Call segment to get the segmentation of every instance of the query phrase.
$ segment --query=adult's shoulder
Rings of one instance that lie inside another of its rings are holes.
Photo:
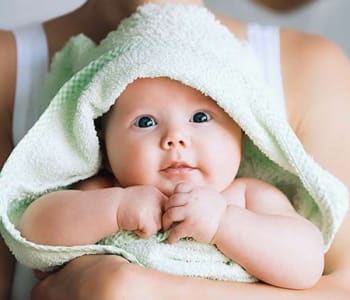
[[[281,54],[282,74],[287,108],[292,126],[296,129],[300,126],[303,121],[306,114],[315,113],[315,107],[328,106],[332,105],[334,109],[338,108],[335,104],[342,106],[345,103],[341,103],[345,95],[349,93],[350,73],[350,64],[348,58],[337,44],[325,38],[288,29],[281,29]]]
[[[12,116],[14,99],[15,95],[16,77],[16,43],[13,34],[8,31],[0,31],[0,125],[0,171],[4,162],[13,148],[12,137]]]
[[[285,29],[281,31],[281,54],[283,81],[285,92],[287,109],[290,123],[307,151],[324,167],[335,174],[350,186],[348,157],[350,153],[350,140],[347,136],[350,129],[349,117],[350,113],[350,61],[339,46],[331,41],[319,36],[311,35]]]
[[[2,115],[4,113],[4,109],[7,114],[12,112],[13,100],[15,95],[16,75],[16,44],[14,36],[11,31],[0,30],[0,88],[0,114]]]

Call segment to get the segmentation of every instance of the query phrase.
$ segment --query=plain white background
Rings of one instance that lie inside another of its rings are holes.
[[[317,0],[307,5],[300,9],[287,14],[278,14],[256,5],[251,0],[204,0],[207,5],[213,10],[224,15],[230,16],[245,21],[252,21],[264,24],[271,24],[294,28],[308,32],[323,35],[335,41],[350,55],[350,0]],[[77,8],[85,2],[85,0],[0,0],[0,28],[9,29],[33,22],[42,22],[46,20],[66,13]]]

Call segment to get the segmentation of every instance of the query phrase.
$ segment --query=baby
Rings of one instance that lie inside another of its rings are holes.
[[[323,270],[323,244],[321,234],[313,224],[296,213],[286,196],[273,186],[254,178],[236,178],[241,159],[242,147],[242,133],[240,128],[212,99],[196,90],[177,81],[163,77],[139,79],[128,85],[109,112],[101,120],[101,139],[104,143],[107,167],[114,176],[110,177],[99,175],[79,183],[76,190],[57,191],[45,195],[33,202],[25,211],[18,226],[23,236],[36,243],[48,245],[83,245],[96,243],[103,238],[121,230],[133,231],[142,238],[150,237],[162,229],[170,231],[168,240],[170,244],[184,237],[190,237],[199,242],[214,244],[221,252],[241,265],[251,274],[263,281],[276,286],[297,289],[309,288],[319,280]]]

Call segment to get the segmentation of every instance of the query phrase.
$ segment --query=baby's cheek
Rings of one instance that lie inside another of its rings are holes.
[[[217,159],[213,159],[210,163],[210,171],[207,178],[210,183],[214,189],[220,192],[227,188],[233,181],[236,177],[239,165],[239,161],[232,159],[224,159],[220,158],[221,154],[219,154]]]
[[[120,169],[119,171],[116,171],[116,177],[123,187],[124,186],[139,185],[143,185],[148,184],[149,178],[151,176],[147,176],[147,172],[148,173],[146,169],[143,165],[139,164],[139,165],[134,161],[125,167]]]

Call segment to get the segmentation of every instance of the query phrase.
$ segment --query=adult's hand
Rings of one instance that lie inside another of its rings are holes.
[[[114,255],[90,255],[83,256],[72,261],[60,270],[44,278],[32,289],[31,300],[78,300],[80,299],[99,300],[125,299],[126,294],[128,299],[140,299],[140,297],[130,297],[128,293],[132,296],[136,289],[141,292],[138,280],[138,271],[142,271],[143,269],[135,265],[130,264],[122,258]]]

